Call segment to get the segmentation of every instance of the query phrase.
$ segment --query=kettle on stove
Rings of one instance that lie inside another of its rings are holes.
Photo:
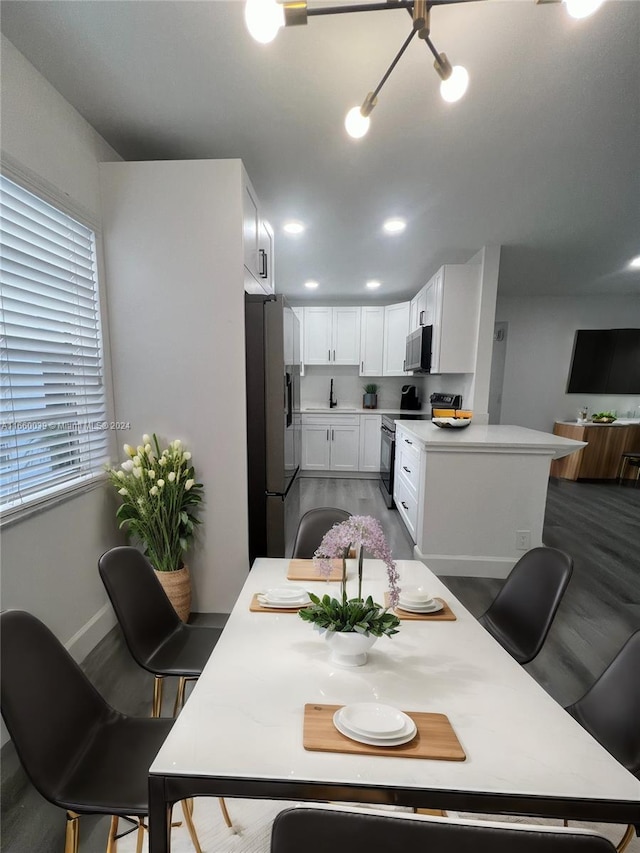
[[[421,403],[419,399],[417,389],[415,385],[402,385],[400,408],[402,410],[419,410],[421,407]]]

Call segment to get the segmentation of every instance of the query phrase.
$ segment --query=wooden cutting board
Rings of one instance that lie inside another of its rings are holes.
[[[291,559],[286,579],[298,581],[342,581],[342,559],[337,559],[333,560],[331,573],[328,579],[322,575],[314,564],[313,560],[305,559]]]
[[[465,761],[466,755],[446,715],[437,713],[417,712],[404,711],[415,723],[418,730],[414,738],[408,743],[393,747],[371,746],[354,741],[338,732],[333,723],[333,716],[341,705],[313,704],[306,704],[304,710],[303,746],[306,750],[380,756],[455,761]]]
[[[309,605],[307,604],[303,604],[296,607],[288,608],[266,607],[260,604],[258,597],[258,592],[253,597],[250,604],[249,609],[251,612],[272,613],[290,613],[297,614],[299,610]]]
[[[414,613],[403,610],[398,606],[392,611],[400,620],[417,621],[456,621],[457,618],[445,600],[434,596],[434,600],[442,602],[444,606],[442,610],[434,613]],[[389,593],[385,592],[385,607],[389,607]]]

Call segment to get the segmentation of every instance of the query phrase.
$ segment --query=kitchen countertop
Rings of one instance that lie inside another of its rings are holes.
[[[555,423],[565,425],[589,427],[618,426],[640,425],[640,419],[624,418],[618,418],[612,423],[595,423],[590,420],[581,422],[576,420],[565,420],[555,421]]]
[[[319,405],[314,407],[302,407],[300,410],[301,414],[396,414],[401,417],[407,410],[402,410],[398,408],[377,408],[373,409],[358,407],[344,407],[340,406],[331,408]],[[422,414],[429,417],[429,410],[422,409],[411,413]]]
[[[443,429],[437,427],[429,421],[397,420],[397,426],[420,442],[424,443],[426,451],[439,450],[467,450],[501,452],[541,453],[551,455],[556,459],[570,454],[586,446],[586,442],[573,440],[540,431],[512,425],[490,425],[474,424],[462,429]]]

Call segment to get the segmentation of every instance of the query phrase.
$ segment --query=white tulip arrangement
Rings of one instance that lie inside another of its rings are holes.
[[[176,571],[184,567],[183,556],[196,527],[200,522],[194,513],[203,498],[203,484],[196,482],[190,451],[185,451],[179,439],[171,441],[168,447],[161,451],[157,437],[144,434],[141,443],[137,448],[125,443],[124,450],[128,458],[118,467],[107,467],[108,478],[123,499],[116,513],[121,528],[126,526],[128,533],[140,540],[145,554],[157,571],[167,572]]]

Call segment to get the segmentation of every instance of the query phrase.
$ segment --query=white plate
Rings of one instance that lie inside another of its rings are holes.
[[[285,601],[274,601],[267,598],[264,595],[258,594],[257,599],[261,606],[269,608],[269,607],[279,609],[295,609],[307,605],[310,601],[309,597],[306,595],[297,600],[293,601],[289,600]]]
[[[425,614],[437,613],[445,607],[442,602],[434,600],[433,605],[428,607],[426,606],[418,606],[411,604],[404,604],[400,600],[397,606],[398,608],[407,612]]]
[[[261,593],[265,598],[271,601],[284,601],[299,600],[307,596],[306,590],[302,587],[298,586],[286,586],[288,587],[276,588],[270,588]]]
[[[344,706],[341,710],[340,720],[347,728],[355,732],[366,736],[379,737],[397,736],[403,729],[408,719],[405,714],[392,706],[371,702],[361,702]]]
[[[339,732],[345,736],[357,742],[363,743],[367,745],[389,747],[401,745],[408,742],[413,739],[416,733],[417,729],[414,722],[408,717],[405,726],[397,736],[385,738],[360,735],[346,727],[341,721],[341,711],[344,709],[339,709],[334,715],[333,719],[334,725]]]

